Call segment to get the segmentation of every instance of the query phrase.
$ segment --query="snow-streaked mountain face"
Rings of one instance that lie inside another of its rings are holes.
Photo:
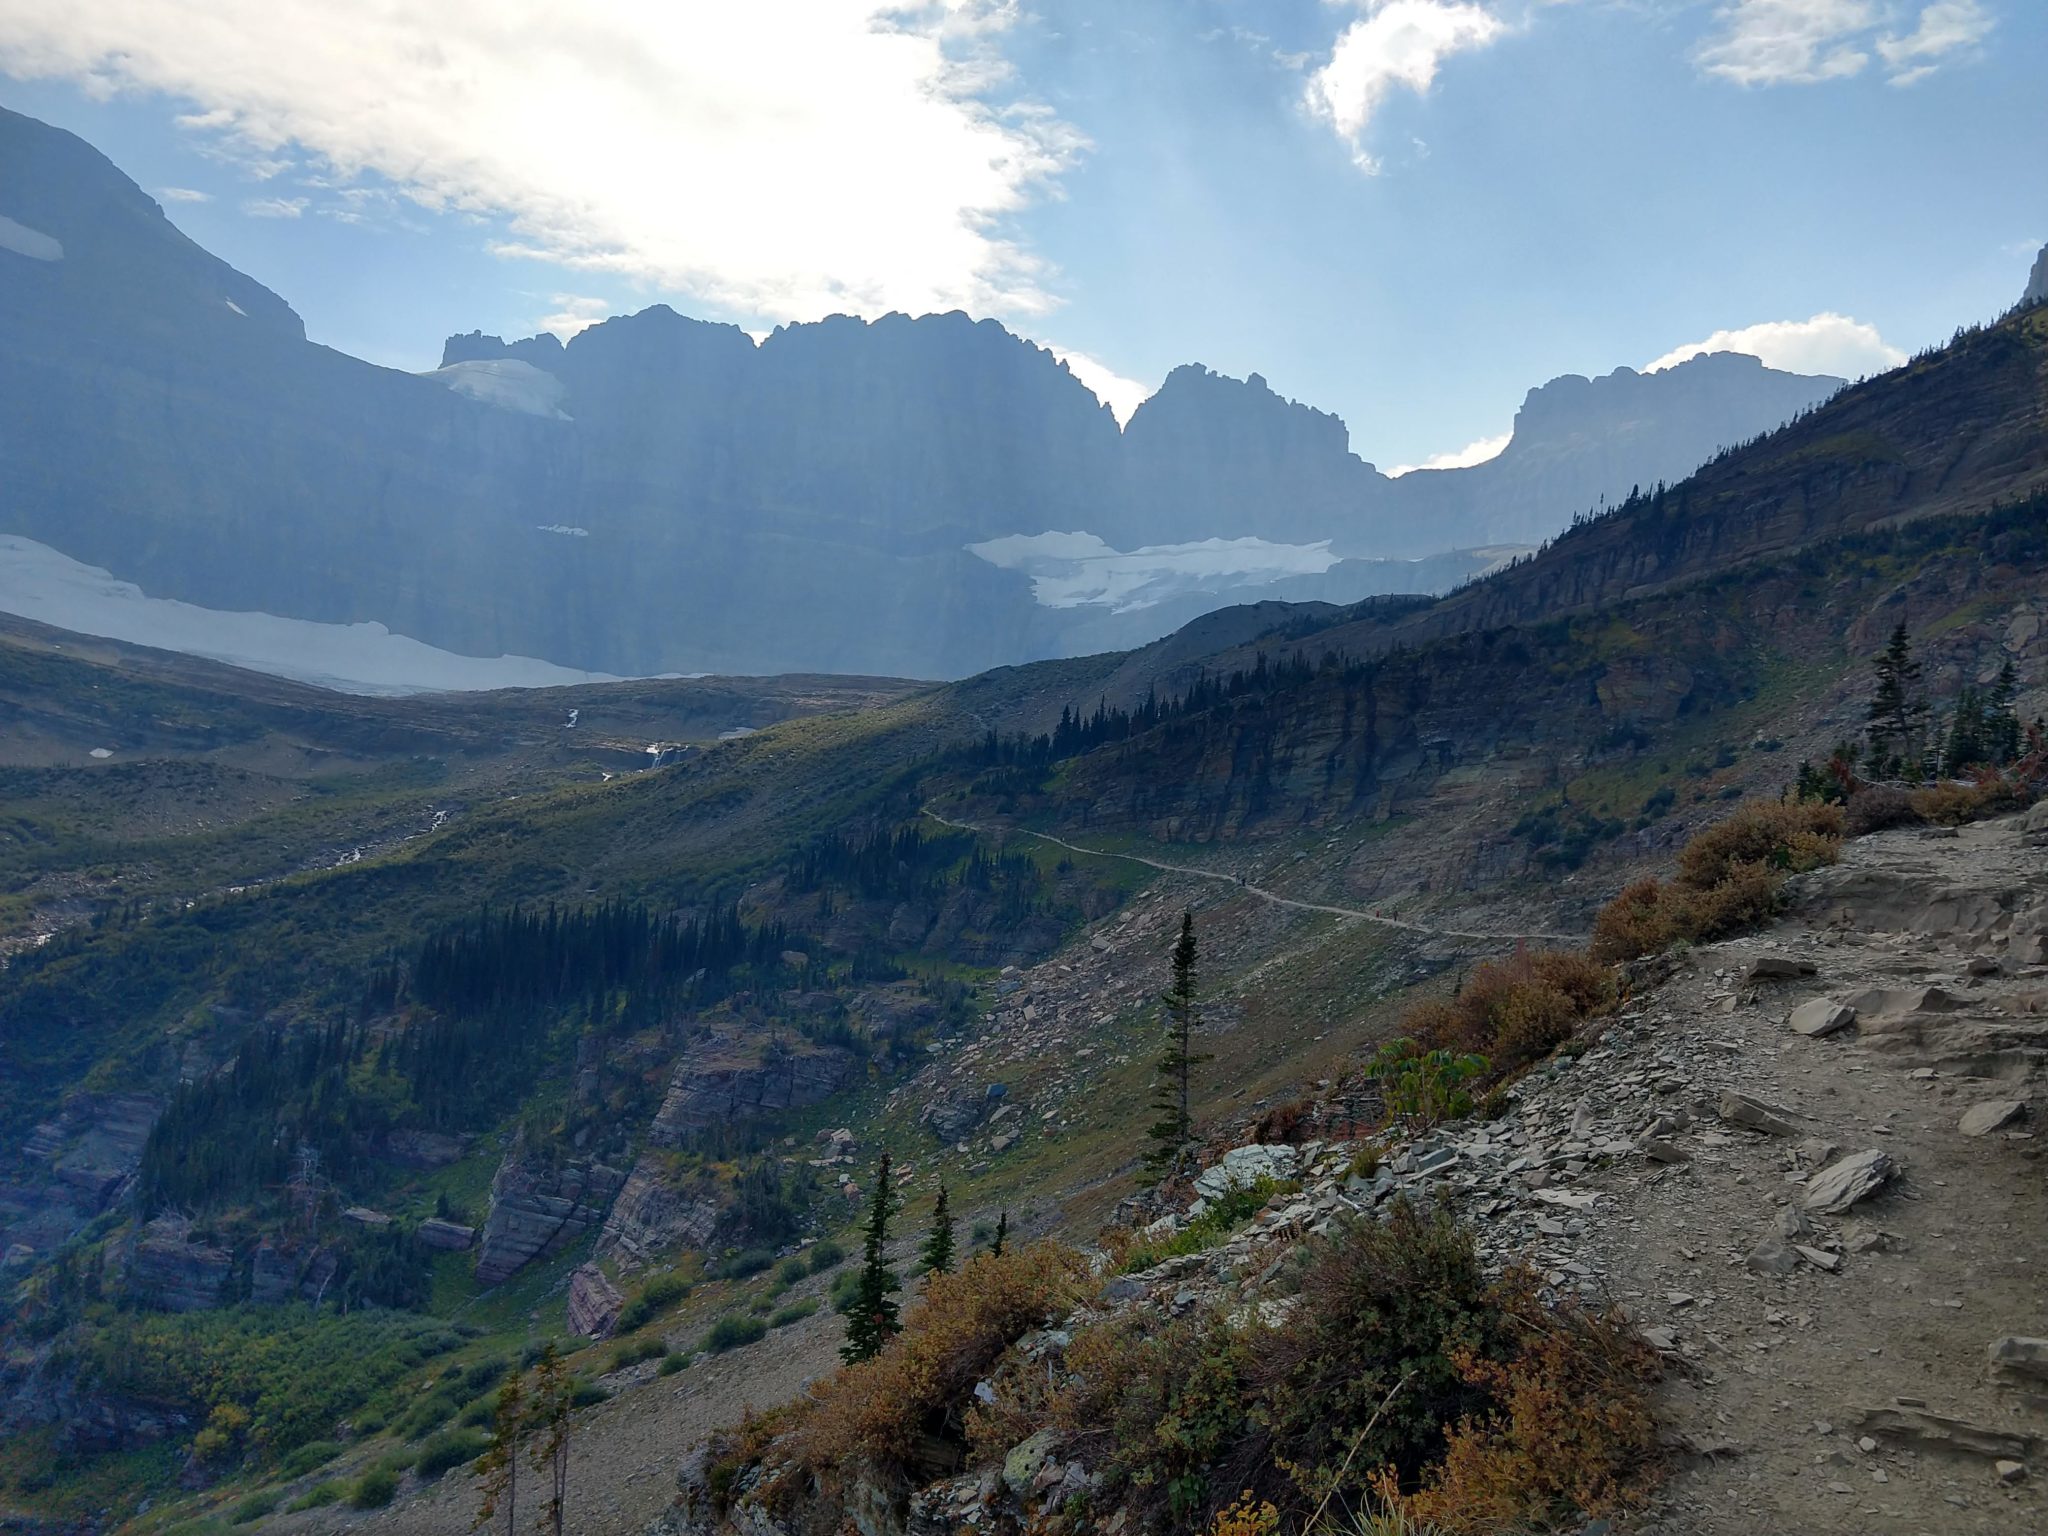
[[[617,680],[610,675],[567,668],[526,656],[475,657],[455,654],[391,632],[381,623],[325,624],[255,612],[224,612],[146,595],[140,588],[26,538],[0,534],[0,611],[79,633],[202,657],[351,693],[384,695],[522,687],[546,687]]]
[[[522,655],[612,674],[826,670],[933,677],[1149,640],[1204,611],[1273,597],[1343,603],[1396,590],[1440,590],[1484,565],[1480,546],[1532,544],[1631,484],[1678,478],[1719,447],[1776,425],[1835,384],[1707,358],[1654,374],[1564,380],[1533,393],[1507,449],[1483,466],[1386,478],[1352,451],[1344,422],[1277,395],[1258,375],[1235,381],[1194,365],[1174,370],[1120,432],[1112,414],[1050,351],[961,313],[783,325],[764,339],[657,307],[589,327],[570,341],[457,336],[428,376],[385,370],[310,343],[289,304],[187,240],[143,191],[77,137],[0,109],[0,205],[11,231],[0,270],[0,527],[169,600],[335,626],[371,621],[454,656]],[[1101,548],[1045,544],[1058,529],[1085,529]]]
[[[0,215],[0,251],[6,251],[38,261],[53,262],[63,260],[63,250],[61,242],[54,238],[4,215]]]
[[[568,419],[559,406],[567,390],[559,378],[527,362],[510,358],[457,362],[421,375],[443,384],[462,396],[490,406],[530,415],[561,420]]]

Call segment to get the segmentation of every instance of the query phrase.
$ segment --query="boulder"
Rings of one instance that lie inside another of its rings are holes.
[[[2019,1100],[1993,1100],[1974,1105],[1960,1118],[1959,1129],[1962,1135],[1975,1138],[1988,1135],[2022,1119],[2028,1112],[2027,1102]]]
[[[1853,1025],[1857,1017],[1856,1009],[1825,998],[1816,998],[1800,1005],[1792,1011],[1787,1020],[1788,1025],[1794,1032],[1813,1038],[1828,1036]]]
[[[1781,1111],[1747,1095],[1729,1089],[1720,1095],[1717,1110],[1720,1120],[1770,1135],[1788,1137],[1799,1134],[1799,1128]]]
[[[1990,1364],[1997,1370],[2048,1382],[2048,1338],[2021,1336],[2005,1336],[1994,1340],[1989,1347]]]
[[[1801,1202],[1806,1210],[1825,1215],[1839,1215],[1879,1191],[1897,1172],[1893,1159],[1882,1150],[1868,1149],[1843,1157],[1814,1176],[1807,1184]]]
[[[1056,1429],[1042,1429],[1034,1433],[1009,1451],[1005,1458],[1001,1474],[1003,1482],[1013,1495],[1021,1498],[1029,1492],[1037,1478],[1054,1456],[1061,1437]]]
[[[1798,1266],[1799,1259],[1794,1247],[1774,1234],[1763,1239],[1746,1256],[1744,1262],[1746,1267],[1760,1274],[1783,1275],[1792,1273]]]
[[[475,1244],[476,1228],[439,1218],[430,1218],[421,1222],[415,1232],[415,1238],[423,1246],[442,1251],[466,1251]]]
[[[1266,1180],[1283,1181],[1297,1177],[1300,1161],[1298,1149],[1286,1144],[1252,1144],[1231,1149],[1219,1160],[1204,1170],[1194,1181],[1195,1192],[1205,1200],[1214,1200],[1234,1189],[1247,1188]]]
[[[1870,1410],[1862,1415],[1856,1427],[1862,1433],[1918,1451],[2023,1460],[2043,1447],[2041,1438],[2020,1431],[2000,1429],[1921,1409],[1895,1407]]]

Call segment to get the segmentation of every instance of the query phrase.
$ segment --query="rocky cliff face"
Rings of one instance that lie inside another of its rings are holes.
[[[769,1051],[759,1041],[715,1034],[688,1047],[680,1058],[667,1092],[648,1132],[652,1144],[675,1147],[702,1128],[819,1103],[850,1081],[859,1063],[851,1052],[833,1047]]]
[[[514,1148],[493,1178],[490,1210],[480,1232],[475,1273],[485,1285],[499,1284],[530,1262],[558,1253],[601,1223],[626,1176],[617,1170],[593,1162],[569,1162],[556,1167],[542,1166],[520,1148]]]
[[[1639,479],[1676,478],[1719,444],[1763,430],[1835,381],[1686,367],[1557,395],[1540,443],[1490,468],[1389,481],[1351,452],[1341,420],[1280,398],[1256,375],[1240,383],[1195,366],[1176,370],[1121,434],[1109,412],[1055,357],[993,323],[955,314],[783,326],[758,347],[744,332],[654,308],[591,327],[572,340],[450,337],[437,376],[400,375],[309,344],[289,305],[188,242],[140,189],[76,137],[0,111],[0,214],[33,234],[0,249],[0,523],[166,598],[331,622],[372,621],[464,655],[523,654],[608,672],[831,670],[948,677],[1021,660],[1148,641],[1201,610],[1264,595],[1268,579],[1218,573],[1149,619],[1108,606],[1040,607],[1024,572],[994,568],[964,546],[1011,534],[1090,530],[1121,548],[1219,537],[1335,543],[1348,556],[1425,555],[1473,538],[1530,538]],[[1391,572],[1354,560],[1283,594],[1350,602],[1406,581],[1455,581],[1470,568]],[[1592,413],[1566,430],[1570,394]]]
[[[233,1265],[232,1251],[196,1236],[189,1221],[176,1215],[162,1215],[147,1223],[131,1238],[126,1255],[125,1286],[127,1292],[145,1305],[171,1312],[201,1311],[220,1305]]]
[[[2027,286],[2022,296],[2022,302],[2030,304],[2048,302],[2048,246],[2044,246],[2042,251],[2038,254],[2031,270]]]
[[[662,1161],[644,1157],[637,1162],[607,1216],[597,1246],[597,1255],[637,1267],[678,1249],[707,1248],[723,1214],[716,1204],[689,1196],[669,1183]]]

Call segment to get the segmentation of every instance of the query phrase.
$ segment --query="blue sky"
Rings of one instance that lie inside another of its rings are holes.
[[[2022,0],[970,0],[883,11],[846,0],[754,0],[742,7],[604,0],[567,8],[534,0],[9,0],[0,6],[0,102],[81,132],[157,196],[187,233],[289,299],[316,340],[395,367],[431,367],[448,332],[559,329],[656,301],[757,329],[833,311],[966,307],[1053,346],[1125,404],[1182,361],[1266,376],[1278,391],[1344,416],[1357,451],[1385,467],[1423,461],[1505,433],[1524,390],[1556,374],[1641,365],[1720,334],[1782,366],[1859,373],[2011,303],[2048,228],[2048,6]]]

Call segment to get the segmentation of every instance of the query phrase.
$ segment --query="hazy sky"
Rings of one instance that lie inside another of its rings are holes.
[[[0,102],[83,133],[151,191],[190,235],[289,299],[319,341],[396,367],[431,367],[448,332],[561,330],[656,301],[758,330],[831,312],[968,308],[1054,347],[1126,407],[1181,361],[1267,377],[1280,392],[1344,415],[1357,451],[1385,467],[1417,462],[1504,434],[1525,388],[1557,374],[1644,365],[1712,339],[1790,367],[1855,375],[2010,304],[2048,227],[2048,3],[2022,0],[987,0],[886,8],[842,0],[0,0]]]

